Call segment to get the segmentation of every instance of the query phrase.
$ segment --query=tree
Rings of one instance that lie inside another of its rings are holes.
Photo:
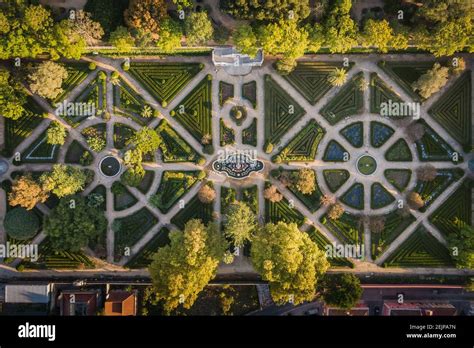
[[[371,232],[377,233],[381,233],[384,229],[386,220],[384,216],[374,216],[369,218],[369,227]]]
[[[422,138],[426,132],[426,130],[425,126],[421,123],[415,122],[411,122],[408,126],[407,124],[405,131],[409,140],[414,143]]]
[[[430,182],[434,180],[437,176],[437,169],[433,166],[428,164],[424,166],[417,168],[416,172],[417,176],[417,179],[421,181]]]
[[[474,227],[456,220],[455,223],[460,226],[458,233],[450,233],[447,238],[448,243],[457,267],[460,268],[472,269],[474,266]]]
[[[128,27],[133,30],[142,30],[151,34],[153,39],[157,39],[160,26],[160,22],[166,15],[166,5],[164,0],[130,0],[128,9],[124,13],[124,20]]]
[[[360,284],[360,280],[354,274],[348,273],[344,273],[340,274],[326,274],[322,279],[318,287],[318,291],[324,301],[327,305],[345,309],[350,309],[356,306],[362,295],[363,291]]]
[[[170,244],[161,248],[154,254],[152,263],[148,267],[157,299],[162,300],[164,305],[164,310],[168,313],[175,309],[181,304],[185,308],[190,308],[196,300],[198,295],[215,276],[219,262],[222,260],[227,244],[215,225],[206,226],[199,220],[193,219],[187,222],[183,232],[173,231],[169,234]]]
[[[112,45],[116,47],[119,52],[123,53],[127,53],[131,51],[135,43],[134,39],[133,38],[126,28],[122,26],[118,26],[116,30],[111,33],[109,41]]]
[[[60,200],[58,205],[53,209],[50,215],[46,217],[44,225],[44,230],[54,250],[59,251],[78,252],[87,246],[91,241],[95,240],[105,233],[107,225],[107,221],[102,210],[88,206],[84,197],[75,194],[75,196],[65,197]]]
[[[221,9],[238,19],[264,21],[268,22],[287,19],[300,20],[307,18],[311,12],[310,4],[308,0],[287,0],[271,1],[267,0],[263,1],[243,0],[225,0],[220,2]]]
[[[51,172],[43,173],[40,177],[40,182],[46,191],[50,191],[60,198],[77,193],[79,191],[83,190],[87,181],[87,177],[84,171],[79,168],[61,164],[55,164]]]
[[[35,236],[38,231],[40,227],[40,222],[38,217],[35,212],[25,209],[21,207],[17,207],[8,211],[5,216],[4,222],[4,226],[5,230],[10,238],[17,240],[27,240]]]
[[[271,186],[265,189],[264,192],[264,198],[274,203],[281,201],[283,199],[283,195],[280,193],[278,191],[276,187],[277,186],[272,185]]]
[[[333,196],[326,194],[320,197],[320,202],[322,206],[328,207],[335,203],[335,198]]]
[[[10,206],[16,206],[18,205],[28,210],[32,209],[39,203],[44,203],[47,199],[49,195],[47,191],[39,184],[32,178],[31,174],[27,174],[18,178],[20,179],[15,180],[12,186],[12,191],[8,195],[8,201]]]
[[[135,187],[139,186],[143,179],[145,175],[145,171],[142,165],[134,165],[134,166],[127,167],[129,168],[121,175],[121,182],[125,185],[133,187]]]
[[[15,120],[19,119],[23,114],[25,110],[23,106],[26,102],[26,93],[24,89],[21,84],[15,81],[11,76],[9,70],[0,69],[0,114],[6,118],[11,118],[9,119]]]
[[[67,136],[67,131],[66,127],[59,122],[57,121],[52,121],[48,129],[47,128],[47,133],[46,135],[47,143],[53,145],[63,145]]]
[[[257,42],[257,38],[251,26],[247,25],[239,25],[234,31],[232,35],[233,37],[233,41],[237,49],[243,53],[248,55],[251,57],[256,57],[258,50]]]
[[[170,18],[166,18],[161,22],[161,26],[158,39],[156,42],[157,47],[165,52],[172,52],[177,48],[181,46],[181,42],[183,34],[181,24],[178,22]]]
[[[135,133],[133,137],[128,141],[136,147],[136,149],[140,150],[143,154],[150,153],[157,151],[162,141],[160,135],[154,130],[148,127],[143,127]]]
[[[314,192],[316,188],[316,178],[315,173],[313,170],[306,168],[302,168],[297,171],[293,176],[293,184],[299,192],[303,194],[308,195]]]
[[[236,247],[243,247],[246,242],[252,240],[252,234],[256,227],[256,217],[255,215],[248,205],[242,202],[237,202],[230,204],[224,217],[224,230],[226,237],[231,239]]]
[[[282,60],[277,65],[278,70],[283,73],[288,73],[292,71],[296,65],[296,59],[304,55],[304,53],[308,46],[308,33],[304,28],[300,28],[295,20],[282,20],[276,23],[271,23],[261,28],[259,34],[261,45],[263,49],[267,54],[274,55],[282,54]]]
[[[428,71],[424,74],[416,81],[412,85],[412,89],[420,94],[423,98],[427,99],[433,94],[437,92],[446,85],[449,77],[449,68],[445,67],[442,67],[439,63],[435,63],[432,69]]]
[[[350,16],[350,10],[352,6],[351,0],[335,0],[325,23],[325,34],[326,39],[325,44],[328,46],[331,53],[345,53],[357,45],[357,26]]]
[[[269,282],[272,298],[276,303],[281,304],[291,302],[295,304],[313,300],[316,294],[316,285],[319,278],[325,273],[329,266],[324,253],[313,243],[307,234],[300,231],[295,223],[287,224],[282,221],[277,224],[269,224],[258,230],[252,242],[251,251],[251,257],[254,268],[260,273],[263,279]]]
[[[208,41],[212,39],[214,30],[211,22],[206,12],[193,12],[187,16],[186,16],[184,24],[184,29],[186,37],[186,41],[189,46],[195,46],[204,44]]]
[[[423,199],[419,193],[411,191],[407,195],[407,202],[409,206],[413,209],[419,209],[423,207],[425,203]]]
[[[390,26],[389,22],[386,20],[377,21],[372,19],[368,19],[364,24],[364,28],[362,34],[362,41],[365,47],[377,47],[378,50],[383,53],[387,53],[389,46],[394,38],[393,30]]]
[[[202,185],[198,192],[198,199],[203,203],[207,204],[211,203],[215,200],[216,196],[216,192],[215,191],[209,184],[204,184],[206,185]]]
[[[305,27],[307,32],[308,32],[308,45],[307,49],[312,52],[316,53],[320,50],[325,41],[325,35],[324,28],[320,23],[316,23],[313,25],[308,25]]]
[[[347,71],[343,68],[338,68],[336,67],[329,73],[328,78],[328,82],[333,86],[339,87],[343,85],[347,80]]]
[[[61,55],[62,56],[69,59],[80,59],[85,50],[86,46],[86,42],[80,33],[76,32],[73,26],[72,21],[68,20],[63,20],[56,24],[53,29],[53,37],[50,41],[54,43],[50,51],[53,60],[59,59]]]
[[[193,5],[193,1],[191,0],[172,0],[173,3],[176,4],[178,10],[182,10],[191,8]]]
[[[329,207],[327,215],[328,215],[329,219],[333,220],[337,220],[344,214],[344,210],[343,206],[339,203],[334,203]]]
[[[443,56],[449,56],[458,51],[462,51],[469,43],[472,35],[472,10],[468,1],[461,1],[441,0],[437,1],[431,0],[426,0],[418,12],[418,17],[427,22],[427,30],[423,30],[419,36],[419,48],[428,50],[438,57]]]
[[[67,70],[62,65],[49,61],[44,61],[35,67],[32,73],[28,76],[30,81],[29,87],[33,93],[35,93],[44,98],[53,99],[63,92],[62,85],[63,81],[67,78],[68,74]]]
[[[73,21],[72,27],[75,33],[76,33],[82,37],[88,45],[95,45],[102,38],[104,34],[104,30],[99,22],[94,21],[91,17],[91,13],[80,10],[77,12]]]

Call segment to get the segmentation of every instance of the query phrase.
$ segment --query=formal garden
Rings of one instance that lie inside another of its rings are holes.
[[[328,8],[323,41],[319,42],[322,26],[302,27],[291,21],[257,23],[261,30],[239,27],[234,34],[235,46],[251,58],[261,46],[270,57],[249,73],[241,74],[235,69],[215,65],[209,50],[196,49],[210,40],[213,28],[204,10],[189,15],[182,25],[165,13],[153,13],[164,21],[161,34],[148,37],[136,28],[130,31],[109,15],[104,37],[112,45],[105,49],[75,51],[76,46],[32,45],[35,56],[4,51],[0,71],[0,87],[7,98],[0,102],[4,113],[1,155],[9,164],[1,180],[5,229],[0,238],[8,242],[39,245],[38,259],[4,258],[3,264],[18,271],[65,270],[141,272],[148,268],[160,293],[172,293],[167,309],[196,302],[198,292],[189,291],[183,300],[164,283],[168,280],[176,288],[190,276],[201,290],[217,272],[227,276],[257,274],[271,283],[274,301],[287,302],[288,291],[295,291],[298,303],[308,299],[274,256],[288,257],[284,250],[296,250],[304,266],[324,274],[327,269],[381,272],[390,269],[435,268],[439,271],[466,267],[473,251],[463,243],[472,235],[473,213],[472,146],[472,57],[455,48],[447,52],[428,52],[404,53],[409,44],[388,26],[397,54],[386,55],[388,48],[368,40],[375,30],[388,30],[384,23],[365,21],[361,31],[361,47],[369,52],[376,46],[382,54],[366,55],[359,47],[349,55],[343,45],[356,46],[357,40],[345,41],[329,29],[341,20],[350,18],[346,0]],[[224,0],[222,9],[241,20],[255,14],[267,21],[265,10],[249,14]],[[139,23],[141,9],[132,1],[124,23],[131,28]],[[271,40],[281,29],[296,41],[289,45]],[[38,37],[63,33],[59,22],[48,29],[40,28]],[[180,51],[161,40],[180,46],[184,32],[187,46]],[[144,48],[148,39],[156,43],[158,52]],[[27,8],[44,16],[40,5]],[[88,4],[95,15],[105,9]],[[305,6],[294,10],[305,19]],[[244,44],[257,33],[252,45]],[[5,18],[14,21],[12,12]]]

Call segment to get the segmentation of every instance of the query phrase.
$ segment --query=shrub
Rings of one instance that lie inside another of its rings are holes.
[[[214,152],[214,148],[212,144],[206,144],[203,149],[203,152],[207,154],[213,154]]]
[[[206,204],[210,203],[214,201],[216,197],[216,193],[214,189],[208,183],[204,185],[203,185],[198,192],[198,198],[202,203],[206,203]]]
[[[168,102],[165,100],[164,99],[161,103],[161,105],[164,109],[165,108],[168,106]]]
[[[265,153],[270,154],[273,150],[274,147],[272,143],[268,142],[265,145],[264,149]]]
[[[413,209],[419,209],[423,207],[425,203],[420,194],[416,192],[409,192],[407,195],[407,202],[409,206]]]
[[[123,62],[121,66],[124,71],[128,71],[130,68],[130,64],[127,62]]]
[[[111,191],[114,195],[118,195],[122,194],[126,192],[126,189],[124,185],[120,182],[119,181],[115,181],[112,185],[111,187]]]
[[[38,217],[33,211],[29,211],[21,207],[17,207],[7,212],[4,222],[4,227],[7,233],[11,238],[21,240],[26,240],[31,238],[35,235],[38,230],[40,226],[40,222]]]
[[[197,164],[201,166],[205,164],[206,160],[205,157],[201,157],[197,160]]]
[[[328,215],[329,219],[334,220],[338,220],[344,213],[344,209],[341,204],[338,203],[332,204],[328,210]]]
[[[90,62],[88,66],[89,70],[90,70],[92,71],[96,69],[97,66],[96,63],[92,62],[91,63]]]

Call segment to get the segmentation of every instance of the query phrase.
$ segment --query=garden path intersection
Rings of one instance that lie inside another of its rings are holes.
[[[223,214],[220,197],[224,188],[241,189],[253,185],[257,187],[259,222],[270,221],[263,192],[270,181],[286,199],[282,202],[303,215],[307,219],[300,225],[303,231],[317,230],[331,243],[344,243],[337,231],[325,222],[326,208],[310,209],[292,189],[270,174],[275,169],[291,170],[307,168],[315,171],[317,184],[321,193],[337,197],[348,214],[354,216],[373,216],[388,215],[397,211],[399,202],[405,200],[405,193],[417,187],[416,169],[429,163],[440,171],[461,168],[464,173],[444,189],[424,211],[410,210],[414,220],[378,253],[374,253],[369,221],[365,219],[359,229],[364,250],[364,260],[352,260],[355,266],[350,272],[391,272],[383,266],[423,226],[439,244],[447,246],[445,235],[429,220],[432,214],[460,189],[469,172],[468,163],[472,156],[464,150],[443,124],[438,123],[429,113],[430,108],[454,85],[459,77],[452,77],[444,88],[420,105],[419,115],[439,137],[465,160],[459,163],[444,160],[422,161],[414,143],[409,141],[405,129],[370,111],[372,88],[363,91],[363,110],[332,124],[321,114],[321,110],[346,87],[333,87],[312,105],[288,79],[278,74],[269,60],[246,76],[230,76],[222,69],[215,69],[209,57],[177,57],[132,59],[132,63],[202,63],[202,68],[164,107],[137,79],[135,75],[122,69],[123,60],[90,55],[83,60],[96,63],[97,68],[69,93],[68,100],[75,100],[80,94],[97,76],[99,70],[105,71],[107,79],[106,108],[111,117],[108,121],[98,118],[86,118],[75,128],[54,113],[54,108],[45,100],[33,94],[34,99],[47,114],[47,119],[32,131],[31,135],[15,148],[15,153],[22,153],[46,131],[51,121],[56,120],[68,129],[66,143],[59,148],[57,163],[64,163],[68,149],[74,141],[88,149],[88,145],[82,133],[83,129],[106,122],[106,148],[99,153],[95,153],[93,162],[87,166],[79,166],[95,171],[95,177],[82,194],[87,195],[99,185],[106,187],[106,213],[108,224],[106,240],[107,258],[97,269],[76,271],[100,273],[117,272],[142,274],[141,270],[132,271],[123,268],[165,228],[178,229],[173,218],[195,197],[203,182],[193,185],[180,198],[184,205],[177,202],[165,212],[150,204],[149,199],[160,189],[165,171],[206,171],[209,179],[213,180],[217,198],[213,208],[216,222],[220,224]],[[114,96],[111,74],[116,70],[122,79],[154,109],[161,113],[146,125],[154,130],[163,119],[200,155],[203,147],[180,118],[170,114],[210,75],[212,79],[211,100],[211,131],[214,154],[203,154],[206,162],[202,165],[192,162],[163,162],[161,153],[157,152],[154,161],[144,162],[144,169],[153,173],[153,182],[146,192],[133,187],[126,187],[138,202],[122,210],[115,210],[111,186],[119,178],[100,174],[99,167],[104,158],[111,156],[122,162],[122,150],[115,148],[114,123],[120,123],[136,131],[143,127],[133,119],[118,115],[114,108]],[[269,154],[264,152],[267,121],[269,110],[265,110],[267,74],[304,111],[301,117],[293,120]],[[361,72],[366,81],[371,81],[371,74],[375,73],[403,101],[414,102],[412,97],[377,64],[382,60],[416,62],[433,60],[432,56],[420,54],[378,55],[355,55],[347,56],[354,65],[348,72],[346,85]],[[112,225],[114,220],[125,218],[145,208],[159,221],[129,247],[130,255],[117,257],[115,235]],[[246,179],[236,180],[211,168],[222,151],[231,150],[247,152],[256,151],[258,160],[264,164],[264,170],[250,174]],[[273,162],[275,158],[301,132],[306,129],[310,120],[315,120],[324,131],[313,160]],[[240,253],[230,265],[220,265],[219,274],[254,273],[248,258]],[[410,273],[441,274],[474,274],[474,271],[456,270],[452,267],[416,268],[389,268],[394,271]],[[401,138],[407,141],[412,161],[395,162],[387,159],[387,153]],[[46,171],[52,169],[53,163],[27,163],[15,166],[10,158],[10,166],[3,178],[9,178],[13,172]],[[404,191],[397,190],[384,173],[388,169],[412,170]],[[371,135],[374,121],[394,131],[380,147],[374,147]],[[390,203],[373,209],[371,186],[376,183],[393,198]],[[328,170],[348,171],[348,179],[335,190],[329,186],[324,173]],[[220,119],[235,132],[234,145],[220,146]],[[257,147],[242,143],[243,131],[250,127],[255,117],[257,121]],[[312,61],[342,63],[346,55],[318,55],[304,57],[301,62]],[[327,160],[327,150],[334,141],[348,154],[344,160]],[[248,115],[241,125],[237,126],[229,113],[234,105],[245,106]],[[234,85],[234,96],[221,106],[220,99],[219,81]],[[242,85],[256,81],[256,109],[242,94]],[[343,135],[344,129],[356,123],[360,126],[361,144],[355,147],[353,138]],[[376,167],[369,175],[358,166],[358,160],[367,155],[374,160]],[[359,184],[363,184],[361,206],[351,203],[350,191]],[[6,199],[4,191],[0,189],[0,220],[4,217],[6,210]],[[12,276],[11,267],[0,265],[0,275]],[[474,61],[465,56],[466,64],[472,79]],[[32,241],[37,244],[44,240],[45,234],[41,232]],[[50,210],[45,204],[38,204],[41,213],[49,214]],[[0,242],[7,241],[3,225],[0,229]],[[35,273],[51,274],[51,271],[39,271]],[[86,250],[87,254],[94,256],[92,250]]]

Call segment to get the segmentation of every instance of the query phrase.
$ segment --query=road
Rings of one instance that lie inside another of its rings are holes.
[[[459,312],[465,311],[470,305],[470,301],[474,301],[474,292],[468,292],[463,287],[455,285],[393,285],[367,284],[362,286],[364,291],[361,299],[368,305],[370,315],[374,315],[374,311],[377,306],[382,311],[383,300],[397,300],[398,293],[403,293],[405,301],[448,301],[457,308]],[[301,315],[307,315],[308,311],[317,310],[320,314],[322,311],[322,302],[315,301],[297,306],[289,304],[281,306],[271,306],[259,311],[251,313],[250,315],[273,316],[281,316],[290,315],[294,316]]]

